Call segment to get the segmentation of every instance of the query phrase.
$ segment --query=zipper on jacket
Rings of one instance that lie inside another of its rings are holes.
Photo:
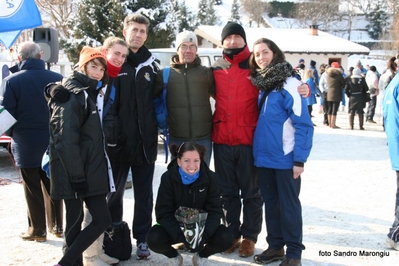
[[[189,104],[188,103],[189,118],[193,117],[192,116],[192,111],[190,99],[189,86],[187,78],[187,62],[185,65],[185,72],[184,72],[186,88],[187,92],[187,100]],[[192,124],[191,119],[187,122],[189,123],[189,138],[192,138],[193,135],[192,130]]]
[[[192,203],[194,204],[196,202],[195,197],[195,192],[194,194],[191,188],[188,189],[189,195],[192,195],[193,197]]]

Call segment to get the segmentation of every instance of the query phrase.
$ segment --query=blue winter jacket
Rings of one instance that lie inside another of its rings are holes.
[[[314,78],[308,78],[305,82],[308,84],[311,90],[311,94],[310,96],[306,98],[307,105],[312,105],[317,103],[316,98],[317,91],[316,89],[316,85],[313,79]]]
[[[392,169],[399,172],[399,75],[395,75],[395,76],[386,88],[382,104],[383,108],[384,126],[387,137],[388,146]]]
[[[63,77],[59,74],[45,69],[45,61],[38,59],[29,59],[21,62],[19,66],[20,71],[17,72],[3,80],[1,91],[4,91],[4,99],[1,104],[16,118],[17,122],[13,127],[11,135],[12,139],[11,146],[11,150],[17,166],[21,168],[31,168],[40,167],[42,157],[49,143],[49,111],[46,100],[44,96],[44,87],[48,84],[54,82],[61,81]]]
[[[291,77],[286,80],[284,88],[280,91],[272,91],[261,108],[258,123],[255,131],[253,147],[253,151],[256,167],[260,167],[276,169],[292,169],[295,163],[299,166],[306,162],[311,150],[314,129],[308,112],[306,100],[302,98],[297,91],[297,87],[302,83],[295,78]]]

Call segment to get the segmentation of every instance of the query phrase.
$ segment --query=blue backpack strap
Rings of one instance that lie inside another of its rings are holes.
[[[165,67],[163,70],[163,90],[162,95],[163,101],[163,105],[165,112],[166,116],[167,114],[167,106],[166,102],[167,90],[167,86],[170,73],[170,67]],[[164,128],[162,134],[163,132],[164,137],[163,139],[164,143],[165,157],[165,163],[169,162],[168,161],[169,147],[169,138],[168,129],[166,128]]]

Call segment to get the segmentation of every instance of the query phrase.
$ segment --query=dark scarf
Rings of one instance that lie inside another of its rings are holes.
[[[140,64],[148,60],[149,57],[150,59],[151,54],[148,50],[148,49],[143,46],[141,47],[140,47],[136,53],[134,53],[130,50],[127,58],[127,62],[134,67],[136,67]]]
[[[286,61],[276,64],[272,61],[266,68],[262,69],[258,69],[255,76],[251,76],[252,84],[256,86],[260,90],[268,91],[273,89],[280,90],[283,88],[286,78],[293,76],[293,67]]]
[[[223,53],[232,60],[233,60],[233,57],[243,51],[246,46],[245,44],[245,46],[241,48],[227,49],[228,48],[223,49]]]

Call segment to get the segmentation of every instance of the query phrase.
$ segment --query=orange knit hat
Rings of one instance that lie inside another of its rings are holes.
[[[80,53],[78,65],[79,65],[79,67],[83,66],[90,61],[96,58],[103,58],[106,62],[106,58],[102,52],[99,48],[95,48],[87,46],[84,46]]]

